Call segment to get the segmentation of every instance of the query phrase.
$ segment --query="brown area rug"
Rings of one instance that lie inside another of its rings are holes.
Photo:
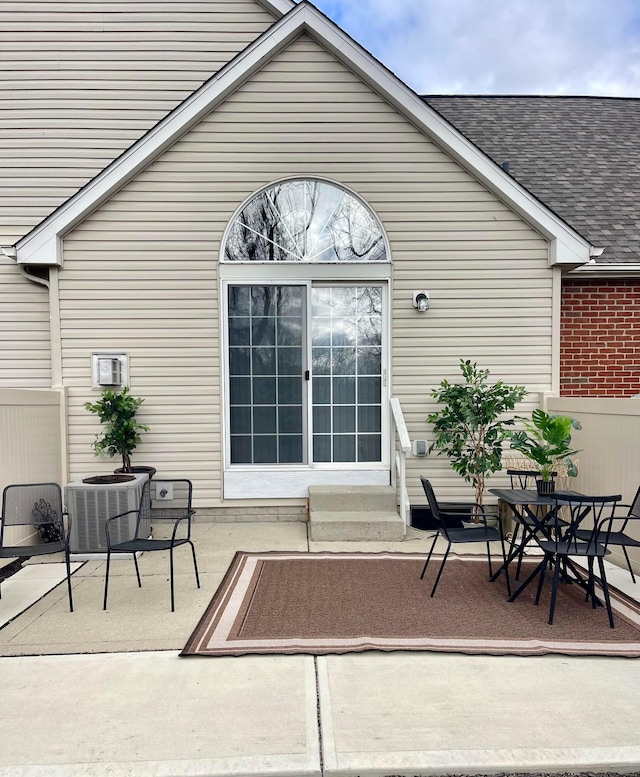
[[[501,655],[538,655],[548,653],[640,657],[640,605],[611,588],[616,628],[610,629],[604,607],[592,608],[577,585],[560,585],[553,626],[548,624],[550,584],[547,580],[539,606],[534,605],[536,583],[529,586],[514,603],[507,602],[505,579],[489,583],[486,557],[450,556],[434,598],[429,596],[441,557],[433,558],[424,580],[419,579],[425,558],[424,554],[376,553],[237,552],[219,588],[180,655],[185,656],[237,656],[247,654],[333,654],[371,650],[435,651]],[[521,581],[529,573],[533,560],[522,566]]]

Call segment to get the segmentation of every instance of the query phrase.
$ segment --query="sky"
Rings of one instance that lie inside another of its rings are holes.
[[[311,0],[314,4],[419,94],[500,94],[587,95],[640,97],[640,0]]]

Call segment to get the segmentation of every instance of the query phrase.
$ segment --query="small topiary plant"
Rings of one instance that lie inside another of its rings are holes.
[[[140,432],[149,431],[149,427],[139,422],[136,418],[137,411],[144,400],[131,395],[127,386],[121,392],[114,390],[105,390],[97,403],[87,402],[83,405],[87,411],[97,415],[104,428],[102,433],[97,434],[93,446],[96,455],[122,456],[122,472],[131,472],[131,462],[130,455],[141,441]]]

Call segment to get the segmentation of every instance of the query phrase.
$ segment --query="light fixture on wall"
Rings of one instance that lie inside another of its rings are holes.
[[[412,302],[414,307],[420,312],[426,312],[430,308],[429,301],[429,292],[423,290],[419,291],[413,291],[413,298]]]

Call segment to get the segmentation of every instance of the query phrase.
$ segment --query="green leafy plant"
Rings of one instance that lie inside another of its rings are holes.
[[[100,422],[105,426],[102,433],[97,434],[93,446],[96,455],[122,456],[122,472],[131,472],[131,464],[130,455],[141,441],[140,432],[149,430],[148,426],[140,423],[136,418],[137,411],[144,400],[131,395],[127,386],[120,392],[113,390],[105,390],[100,399],[94,403],[88,402],[84,404],[85,409],[94,414],[98,415]]]
[[[583,427],[578,421],[567,415],[552,415],[540,409],[532,411],[531,421],[521,418],[517,419],[523,422],[525,430],[514,432],[511,436],[511,448],[517,450],[525,455],[539,466],[542,481],[550,481],[553,472],[561,462],[567,466],[567,475],[574,478],[577,474],[577,464],[570,458],[580,451],[571,446],[572,429],[579,430]]]
[[[489,370],[482,370],[468,360],[460,360],[460,367],[465,382],[457,385],[443,379],[440,386],[430,394],[442,407],[439,411],[429,414],[426,419],[432,424],[436,437],[429,450],[438,449],[438,455],[444,454],[448,456],[453,469],[474,486],[476,504],[482,506],[486,477],[502,469],[502,442],[512,434],[506,427],[514,424],[514,418],[503,417],[505,412],[513,410],[526,394],[525,386],[508,386],[501,381],[488,385]]]

